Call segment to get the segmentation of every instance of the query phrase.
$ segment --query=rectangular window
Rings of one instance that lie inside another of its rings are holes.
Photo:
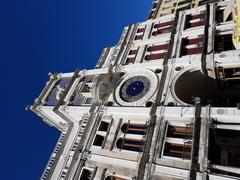
[[[86,77],[85,78],[85,82],[88,83],[92,83],[94,78],[94,76],[88,76]]]
[[[85,104],[91,104],[92,98],[87,98],[86,97]]]
[[[166,57],[167,53],[165,51],[164,53],[150,54],[145,56],[145,60],[148,61],[156,60],[163,59]]]
[[[219,124],[218,123],[217,128],[213,128],[209,129],[209,144],[208,148],[209,154],[209,160],[212,164],[216,164],[222,166],[226,166],[231,167],[240,168],[240,147],[239,143],[240,135],[240,131],[227,129],[227,125],[228,126],[230,127],[234,125],[226,123],[224,124]],[[225,171],[220,171],[214,168],[213,172],[216,172],[220,174],[231,175],[235,176],[240,177],[240,175],[238,171],[237,174]]]
[[[69,105],[72,106],[78,106],[82,105],[83,102],[85,98],[82,96],[78,95],[74,95],[73,97],[72,95]]]
[[[145,28],[138,28],[137,33],[141,33],[139,32],[143,33],[145,30]]]
[[[160,45],[153,45],[148,47],[147,50],[148,52],[152,52],[162,50],[166,50],[167,48],[168,50],[169,44],[162,44]]]
[[[215,35],[214,46],[215,53],[216,52],[227,51],[231,50],[235,50],[235,47],[232,41],[232,34],[227,34],[225,35]]]
[[[153,3],[152,9],[155,9],[157,7],[158,3]]]
[[[173,8],[170,6],[164,6],[162,9],[163,11],[166,10]]]
[[[153,18],[155,11],[151,11],[149,14],[148,19],[149,19]]]
[[[191,7],[191,3],[187,3],[182,6],[179,6],[178,4],[177,8],[177,12],[178,12],[192,8]]]
[[[89,93],[90,92],[90,88],[88,84],[85,84],[81,92],[84,93]]]
[[[222,10],[224,9],[218,9],[221,7],[218,7],[217,11],[216,9],[215,20],[217,23],[221,23],[233,20],[232,13],[232,9],[226,9]]]
[[[104,136],[98,135],[98,133],[95,137],[93,144],[93,145],[98,146],[102,146],[104,141]]]
[[[168,43],[164,44],[154,45],[148,47],[146,53],[145,60],[148,61],[157,60],[164,59],[167,55],[167,53],[169,45]]]
[[[192,139],[193,128],[192,127],[184,126],[176,126],[168,125],[167,133],[167,137],[180,138],[188,139],[190,138]]]
[[[64,88],[67,87],[67,86],[70,82],[72,77],[67,77],[65,78],[61,78],[59,82],[60,87]]]
[[[130,151],[143,152],[144,145],[145,141],[143,140],[134,139],[126,138],[119,138],[116,143],[117,148],[120,149],[126,150]]]
[[[166,137],[165,140],[163,152],[163,156],[167,156],[177,158],[186,159],[190,159],[191,155],[191,151],[193,134],[193,128],[190,124],[176,125],[168,124],[167,127]]]
[[[124,123],[121,127],[122,134],[123,133],[132,134],[145,135],[147,131],[147,124],[130,123],[129,123]]]
[[[136,32],[136,34],[134,40],[142,40],[145,32],[145,27],[139,27]]]
[[[131,57],[133,58],[127,58],[125,65],[126,64],[134,64],[135,60],[135,57]]]
[[[131,50],[129,51],[129,55],[136,55],[138,50],[136,48],[135,50]]]
[[[201,13],[199,14],[191,15],[191,14],[186,16],[185,29],[187,29],[201,26],[205,25],[205,13]]]
[[[219,23],[223,22],[223,10],[218,10],[220,9],[216,10],[215,19],[216,22]]]
[[[136,35],[134,40],[142,40],[143,36],[143,34],[141,35]]]
[[[110,175],[105,178],[104,180],[124,180],[135,179],[131,177],[126,178],[115,174],[114,175]]]
[[[134,64],[138,51],[138,49],[131,49],[129,52],[129,53],[126,60],[125,64]]]
[[[205,4],[211,0],[200,0],[199,5],[200,6]]]
[[[173,26],[174,21],[169,21],[160,23],[154,25],[154,28],[160,28],[168,26]]]
[[[100,123],[98,131],[107,131],[109,126],[109,123],[105,122],[106,121],[101,121],[101,123]]]
[[[164,28],[159,28],[151,33],[153,34],[151,35],[155,36],[162,35],[160,34],[170,33],[172,29],[172,27],[162,27]]]
[[[191,155],[191,145],[187,144],[178,144],[170,143],[166,142],[165,144],[164,153],[163,155],[168,156],[180,158],[185,159],[190,159]]]
[[[58,103],[57,94],[58,90],[55,86],[55,88],[53,88],[48,96],[45,101],[46,101],[44,105],[49,106],[54,106]]]
[[[191,0],[181,0],[183,1],[179,1],[178,6],[179,6],[190,3],[193,1]]]
[[[223,80],[229,80],[240,79],[240,67],[228,68],[219,67],[217,68],[216,69],[218,79]]]
[[[153,36],[157,36],[158,35],[167,33],[171,32],[173,24],[174,24],[174,21],[168,21],[166,22],[160,22],[154,25],[154,28],[152,34]]]
[[[180,57],[183,56],[187,55],[198,54],[202,53],[203,49],[203,37],[198,37],[196,38],[183,38],[182,41],[180,55]]]
[[[80,180],[91,180],[93,175],[93,171],[92,171],[88,169],[86,169],[84,168],[81,173]]]

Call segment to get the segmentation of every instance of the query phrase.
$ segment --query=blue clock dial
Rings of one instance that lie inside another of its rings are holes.
[[[138,100],[142,98],[148,91],[150,86],[150,82],[148,78],[144,76],[136,76],[127,80],[122,86],[120,91],[120,95],[121,99],[127,102],[133,102]]]
[[[132,96],[136,96],[140,94],[144,89],[144,83],[141,81],[135,81],[130,84],[128,86],[126,90],[127,95]]]

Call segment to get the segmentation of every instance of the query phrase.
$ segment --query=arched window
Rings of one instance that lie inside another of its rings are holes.
[[[145,135],[147,131],[147,125],[145,124],[128,123],[127,123],[124,123],[121,127],[122,134],[123,133],[136,134],[141,135]]]
[[[127,138],[119,138],[116,143],[116,147],[119,149],[128,150],[130,151],[143,152],[144,145],[144,141],[142,140],[133,139]]]

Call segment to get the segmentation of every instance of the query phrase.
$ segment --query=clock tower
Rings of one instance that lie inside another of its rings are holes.
[[[49,80],[40,94],[29,108],[51,126],[57,128],[61,134],[41,178],[43,180],[149,180],[235,180],[240,178],[240,55],[238,50],[239,16],[238,9],[240,9],[238,0],[209,1],[205,0],[158,0],[154,2],[147,21],[130,25],[124,28],[119,41],[116,46],[104,49],[94,69],[88,70],[75,70],[75,72],[49,74]]]

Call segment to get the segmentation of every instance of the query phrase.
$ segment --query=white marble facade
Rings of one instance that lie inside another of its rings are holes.
[[[240,179],[240,58],[239,53],[232,42],[232,36],[234,29],[234,24],[231,15],[226,16],[229,1],[213,2],[199,1],[183,1],[166,1],[161,2],[155,1],[148,20],[124,28],[122,35],[117,45],[111,48],[105,48],[102,53],[95,69],[89,70],[77,70],[71,73],[61,73],[49,74],[49,80],[40,95],[29,109],[41,117],[47,123],[62,132],[41,178],[43,180],[114,180],[146,179],[159,180],[229,180]]]

